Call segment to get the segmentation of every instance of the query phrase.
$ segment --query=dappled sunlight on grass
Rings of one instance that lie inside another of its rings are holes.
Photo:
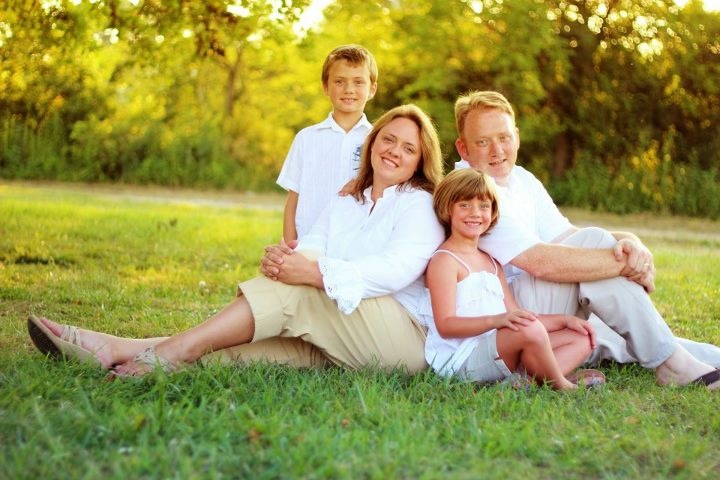
[[[651,245],[655,252],[655,260],[658,272],[658,289],[653,295],[657,308],[679,336],[720,344],[720,329],[716,327],[720,321],[720,256],[718,251],[710,248],[678,248],[669,249],[660,245]]]
[[[258,261],[264,245],[275,241],[281,230],[281,217],[279,211],[245,210],[240,208],[132,202],[72,192],[62,194],[50,188],[43,197],[39,188],[24,189],[18,186],[4,186],[0,214],[9,220],[3,223],[0,241],[0,297],[8,318],[22,330],[19,324],[30,311],[40,312],[68,322],[75,318],[88,327],[109,325],[116,316],[122,320],[112,331],[134,335],[150,334],[157,322],[174,315],[180,318],[177,327],[185,328],[206,318],[213,310],[233,297],[237,283],[257,274]],[[201,316],[189,314],[196,309],[202,312]],[[138,322],[123,320],[138,317]],[[153,314],[158,308],[162,315]]]

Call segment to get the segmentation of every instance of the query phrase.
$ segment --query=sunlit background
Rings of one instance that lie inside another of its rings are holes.
[[[274,181],[296,131],[324,119],[330,107],[320,85],[320,68],[326,54],[338,44],[361,43],[374,52],[380,71],[378,93],[365,110],[371,120],[396,104],[414,102],[429,112],[439,128],[448,167],[455,161],[453,103],[458,94],[471,89],[494,89],[503,92],[515,104],[523,142],[520,161],[547,183],[560,203],[609,209],[666,211],[701,216],[720,216],[717,193],[720,138],[720,0],[618,0],[610,3],[598,0],[376,0],[266,0],[183,2],[181,9],[171,2],[78,0],[44,0],[40,2],[4,2],[0,12],[0,177],[173,185],[252,190],[275,189]]]

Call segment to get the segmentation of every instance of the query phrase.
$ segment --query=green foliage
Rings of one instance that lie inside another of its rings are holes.
[[[550,186],[549,191],[558,204],[576,206],[617,213],[651,212],[700,217],[716,219],[720,218],[720,172],[717,168],[705,170],[694,164],[686,165],[672,163],[666,155],[663,160],[658,159],[658,152],[652,148],[639,157],[633,157],[628,161],[621,161],[616,165],[608,165],[600,160],[583,155],[577,166],[570,171],[562,181],[553,182]]]
[[[103,371],[72,362],[55,362],[38,354],[27,335],[25,320],[29,312],[122,336],[146,337],[174,333],[199,323],[232,299],[236,282],[255,275],[262,246],[276,240],[281,230],[282,210],[247,209],[227,201],[234,197],[162,190],[151,196],[146,188],[43,188],[0,183],[0,364],[0,478],[466,478],[713,478],[720,467],[717,451],[720,436],[716,394],[697,388],[660,388],[650,372],[637,367],[603,366],[610,383],[602,390],[563,394],[544,389],[517,391],[503,386],[485,387],[443,379],[428,371],[410,377],[399,371],[298,370],[265,364],[196,367],[168,376],[159,374],[140,379],[107,381]],[[686,337],[720,343],[720,260],[717,222],[695,220],[634,218],[647,232],[642,236],[654,252],[659,272],[654,302],[675,331]],[[612,224],[622,218],[602,218]]]
[[[397,104],[412,102],[427,110],[437,122],[448,167],[455,161],[453,103],[458,94],[473,89],[494,89],[505,93],[516,107],[522,142],[521,161],[561,193],[563,200],[598,206],[610,201],[582,199],[580,190],[599,190],[586,182],[588,158],[603,164],[612,180],[598,196],[615,197],[616,210],[646,209],[700,215],[716,215],[692,189],[683,200],[661,180],[684,170],[690,186],[702,183],[710,193],[720,156],[720,13],[706,11],[699,0],[690,1],[681,9],[675,0],[478,0],[384,0],[380,1],[344,0],[329,3],[323,20],[302,35],[293,29],[309,0],[248,0],[101,2],[13,0],[0,6],[0,111],[12,120],[1,122],[0,176],[7,178],[40,178],[211,186],[240,189],[271,188],[295,132],[323,119],[330,108],[318,82],[322,61],[331,49],[343,43],[362,43],[376,55],[380,72],[378,94],[366,107],[370,120]],[[648,180],[635,171],[620,172],[652,152],[672,168],[647,172]],[[655,190],[628,189],[629,182]]]
[[[294,49],[290,29],[307,0],[273,3],[259,0],[238,4],[225,0],[202,2],[112,2],[107,4],[84,2],[12,2],[0,10],[0,54],[14,74],[0,76],[0,109],[11,113],[12,123],[1,124],[12,161],[0,157],[0,171],[4,177],[127,182],[265,189],[274,182],[275,169],[286,153],[295,127],[283,123],[288,116],[274,101],[274,92],[296,81],[296,71],[283,68]],[[28,145],[41,143],[56,131],[48,131],[48,119],[55,115],[61,118],[63,144],[50,159],[30,157],[46,153]],[[287,101],[283,107],[290,108],[303,100],[297,90],[298,98]],[[54,170],[36,167],[37,163],[54,165]],[[296,123],[310,123],[307,116]],[[316,96],[322,94],[315,82]],[[307,108],[293,108],[306,113]]]
[[[16,116],[6,115],[0,118],[0,170],[6,171],[16,178],[26,179],[39,177],[44,178],[62,178],[62,170],[66,167],[64,153],[67,144],[67,140],[61,118],[58,114],[52,114],[48,121],[36,131],[28,123],[21,120]]]

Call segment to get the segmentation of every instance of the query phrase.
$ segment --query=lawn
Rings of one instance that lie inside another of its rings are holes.
[[[150,336],[173,333],[202,321],[232,298],[237,282],[255,275],[262,246],[280,238],[281,213],[275,200],[197,192],[10,183],[0,183],[0,478],[581,478],[717,478],[720,474],[718,395],[699,388],[662,388],[655,385],[652,373],[635,366],[603,365],[609,384],[601,390],[562,394],[545,389],[517,391],[504,387],[481,387],[437,378],[428,372],[409,377],[400,371],[297,370],[266,364],[197,367],[176,374],[109,382],[103,372],[86,365],[48,360],[37,352],[28,338],[25,319],[31,311],[61,321],[125,336]],[[720,223],[697,220],[640,216],[624,218],[567,210],[575,223],[635,226],[655,254],[658,271],[656,305],[678,335],[720,344]]]

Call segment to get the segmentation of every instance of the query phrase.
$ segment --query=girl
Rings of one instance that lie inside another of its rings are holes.
[[[596,370],[583,370],[567,378],[567,374],[580,365],[590,354],[595,345],[595,333],[588,322],[572,315],[538,315],[518,307],[510,291],[503,272],[493,257],[478,249],[478,239],[494,226],[498,218],[498,202],[494,186],[484,174],[470,168],[452,171],[439,185],[434,196],[434,210],[448,237],[431,258],[426,275],[426,296],[421,304],[420,312],[429,329],[425,350],[426,361],[442,376],[456,375],[472,381],[485,382],[501,381],[521,368],[539,384],[546,382],[554,389],[568,390],[577,388],[577,381],[587,386],[604,383],[604,375]]]

